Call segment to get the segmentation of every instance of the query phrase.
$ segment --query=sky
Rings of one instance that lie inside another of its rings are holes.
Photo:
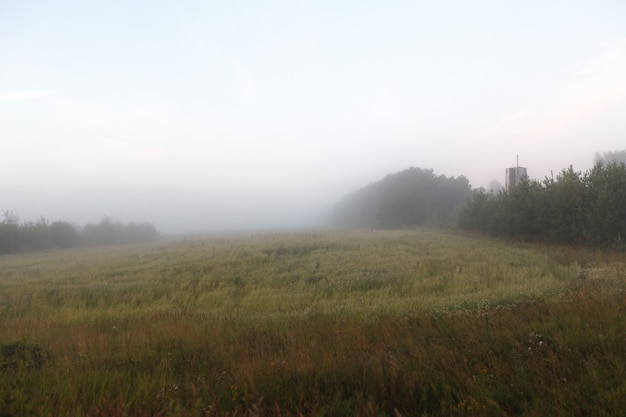
[[[152,1],[134,0],[85,1],[1,0],[0,5],[0,211],[11,210],[24,221],[45,218],[83,224],[108,216],[123,222],[152,222],[164,233],[314,225],[344,195],[392,173],[414,166],[448,176],[465,175],[473,187],[487,187],[494,180],[504,183],[505,167],[526,166],[529,176],[540,180],[572,165],[577,172],[591,168],[596,153],[626,149],[626,1],[442,1],[360,0]]]

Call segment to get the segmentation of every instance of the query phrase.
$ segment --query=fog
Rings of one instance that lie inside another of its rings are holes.
[[[230,192],[211,192],[206,190],[174,189],[125,188],[120,185],[118,188],[106,187],[63,192],[50,189],[23,196],[21,190],[12,190],[4,195],[10,201],[21,201],[24,205],[21,211],[13,210],[23,220],[36,220],[43,216],[49,219],[65,219],[79,225],[97,222],[105,216],[124,222],[133,222],[149,221],[155,224],[163,234],[190,234],[212,232],[270,230],[279,229],[318,227],[327,225],[327,216],[334,202],[340,197],[320,193],[309,196],[303,195],[303,190],[294,190],[292,195],[284,195],[286,190],[261,192],[257,190],[234,189]]]
[[[314,227],[324,224],[326,214],[342,196],[394,172],[416,165],[447,176],[466,175],[474,188],[504,182],[504,169],[520,163],[532,178],[542,179],[571,165],[581,172],[591,167],[596,153],[626,149],[626,4],[599,0],[548,4],[536,1],[507,4],[502,2],[326,1],[247,1],[127,2],[122,0],[98,3],[77,1],[42,2],[3,2],[0,6],[0,211],[11,210],[25,221],[43,217],[83,224],[108,216],[123,222],[150,221],[164,234],[237,230]]]

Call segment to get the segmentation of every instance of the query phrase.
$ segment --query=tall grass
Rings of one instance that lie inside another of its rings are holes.
[[[272,235],[103,249],[86,249],[0,257],[0,344],[35,344],[50,356],[36,367],[26,353],[9,367],[10,356],[3,359],[0,389],[0,414],[67,415],[352,415],[616,415],[625,408],[626,330],[622,255],[559,247],[520,245],[428,231]]]

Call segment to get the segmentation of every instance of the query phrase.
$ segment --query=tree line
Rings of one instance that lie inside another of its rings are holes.
[[[468,200],[471,194],[471,187],[468,179],[464,176],[450,177],[435,174],[433,170],[412,167],[403,171],[388,175],[384,178],[346,196],[335,208],[333,214],[333,222],[336,226],[354,228],[378,228],[389,229],[418,226],[446,226],[454,224],[455,211]]]
[[[50,222],[42,216],[38,221],[20,222],[19,217],[10,211],[5,211],[0,226],[0,254],[16,253],[59,248],[70,248],[82,246],[89,246],[146,243],[156,240],[161,235],[152,223],[132,223],[124,224],[106,217],[96,224],[88,224],[81,228],[65,221],[58,221]]]
[[[557,243],[623,247],[626,236],[626,165],[622,162],[598,158],[592,169],[582,173],[571,168],[564,169],[554,178],[546,178],[542,181],[523,178],[517,185],[496,193],[480,189],[474,191],[472,196],[459,212],[456,224],[462,229],[486,233],[495,236]]]

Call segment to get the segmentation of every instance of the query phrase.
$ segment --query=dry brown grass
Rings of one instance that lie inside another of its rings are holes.
[[[0,414],[75,415],[170,415],[189,416],[276,415],[406,415],[616,415],[626,407],[626,321],[623,288],[626,278],[621,255],[580,249],[512,244],[427,231],[342,234],[306,234],[96,250],[65,251],[0,258],[0,345],[21,340],[33,342],[50,354],[50,362],[41,368],[4,369],[0,387]]]

